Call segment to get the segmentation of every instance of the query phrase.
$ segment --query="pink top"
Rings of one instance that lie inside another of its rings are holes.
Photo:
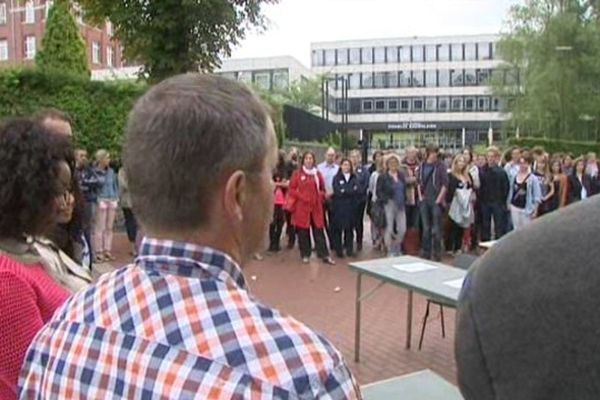
[[[277,188],[275,191],[274,200],[274,204],[277,205],[283,206],[285,203],[285,196],[282,189],[281,188]]]
[[[42,327],[52,316],[56,309],[62,305],[71,294],[55,282],[41,264],[24,265],[5,254],[0,254],[0,400],[17,399],[17,386],[20,370],[27,350],[34,337]]]

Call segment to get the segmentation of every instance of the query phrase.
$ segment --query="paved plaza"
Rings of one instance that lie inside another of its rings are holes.
[[[324,335],[341,351],[360,384],[364,384],[429,368],[451,382],[456,383],[456,368],[453,349],[455,310],[445,309],[446,339],[442,339],[439,307],[433,307],[429,318],[422,351],[418,351],[418,339],[426,304],[425,297],[414,294],[413,337],[411,350],[405,350],[406,308],[407,292],[399,288],[385,285],[363,304],[362,319],[361,363],[354,363],[354,305],[356,290],[356,275],[345,266],[349,259],[339,260],[336,266],[324,266],[314,258],[309,266],[302,264],[297,249],[285,250],[273,256],[265,255],[264,260],[252,262],[244,271],[252,291],[259,300],[298,319]],[[115,254],[119,259],[114,265],[122,265],[130,260],[128,243],[124,234],[116,234],[115,239]],[[366,247],[359,259],[379,258],[380,254]],[[378,282],[368,277],[363,277],[363,294]],[[98,267],[101,272],[112,270],[112,266],[105,264]]]

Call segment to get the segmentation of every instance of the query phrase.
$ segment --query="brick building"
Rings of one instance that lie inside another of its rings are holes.
[[[44,33],[48,12],[53,4],[53,0],[32,0],[25,2],[17,0],[0,0],[0,67],[33,63],[36,52],[40,49]],[[118,41],[112,39],[112,27],[109,21],[101,27],[88,25],[83,20],[81,12],[76,6],[73,11],[87,49],[88,60],[91,70],[121,68],[124,64],[122,49]]]

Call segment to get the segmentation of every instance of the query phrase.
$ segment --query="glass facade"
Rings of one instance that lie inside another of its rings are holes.
[[[340,65],[347,65],[348,63],[348,49],[338,49],[337,52],[337,64]]]
[[[349,50],[349,64],[356,65],[360,64],[361,62],[360,48],[352,48],[350,49]]]
[[[373,48],[371,47],[361,48],[361,60],[362,64],[373,64]]]
[[[463,61],[463,45],[461,44],[452,44],[451,47],[451,61]]]
[[[428,62],[433,62],[437,61],[437,45],[428,45],[426,46],[425,47],[425,61]]]
[[[336,65],[336,50],[332,49],[330,50],[326,50],[324,55],[325,61],[325,65],[329,66],[333,66]]]
[[[450,61],[450,45],[446,44],[442,44],[444,45],[438,45],[438,61],[445,62]]]
[[[364,89],[368,89],[373,88],[373,73],[362,73],[361,76],[361,87]]]
[[[412,46],[412,61],[415,62],[423,62],[424,60],[424,48],[421,44],[416,46]]]
[[[386,50],[386,55],[387,63],[398,63],[399,59],[398,58],[398,48],[396,47],[387,47]]]
[[[401,47],[400,48],[400,62],[403,63],[409,63],[412,61],[411,54],[411,47],[409,46],[403,46]]]
[[[425,73],[425,86],[428,87],[437,87],[437,71],[435,70],[426,70]]]
[[[386,48],[384,47],[376,47],[374,50],[374,59],[376,64],[382,64],[386,62]]]

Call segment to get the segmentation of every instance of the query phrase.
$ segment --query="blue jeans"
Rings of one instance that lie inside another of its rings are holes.
[[[482,226],[481,241],[491,241],[491,220],[494,220],[495,241],[499,239],[506,234],[507,228],[507,211],[505,206],[500,203],[495,203],[491,204],[481,204],[482,212]]]
[[[433,260],[441,260],[442,232],[442,207],[438,204],[429,204],[426,202],[420,202],[420,214],[422,225],[422,257],[426,259],[432,259],[432,249],[433,251]]]

